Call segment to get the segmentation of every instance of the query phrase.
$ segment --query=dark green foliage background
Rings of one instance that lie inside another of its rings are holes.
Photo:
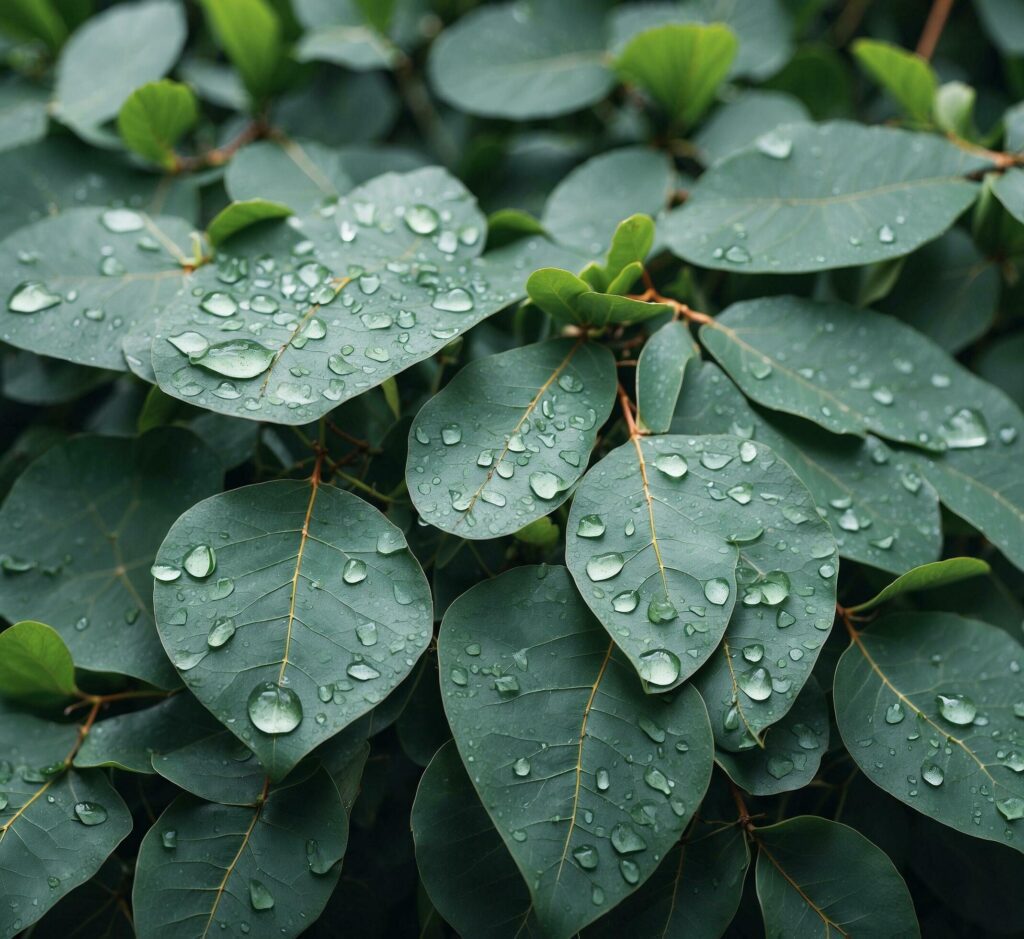
[[[1024,934],[1024,317],[1024,6],[1017,0],[513,0],[0,0],[0,937],[448,937],[998,937]]]

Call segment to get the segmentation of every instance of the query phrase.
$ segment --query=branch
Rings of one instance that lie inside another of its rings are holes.
[[[926,61],[930,60],[940,39],[953,5],[954,0],[933,0],[933,2],[915,52]]]

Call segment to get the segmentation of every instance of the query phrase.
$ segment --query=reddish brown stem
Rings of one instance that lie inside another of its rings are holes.
[[[173,173],[192,172],[206,168],[220,166],[229,161],[237,151],[248,144],[268,135],[271,130],[263,119],[256,119],[249,124],[232,140],[222,146],[194,156],[183,156],[175,155],[172,169]]]
[[[926,61],[930,60],[941,37],[953,5],[954,0],[934,0],[932,4],[915,52]]]

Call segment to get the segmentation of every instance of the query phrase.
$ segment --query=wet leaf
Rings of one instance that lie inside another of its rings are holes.
[[[782,125],[802,123],[810,120],[810,115],[800,100],[790,95],[774,91],[748,90],[732,100],[717,107],[696,133],[694,140],[704,163],[711,164],[749,148],[761,135],[768,135]]]
[[[529,888],[538,922],[555,939],[565,939],[629,895],[653,873],[661,856],[681,834],[710,777],[711,741],[705,710],[693,688],[668,696],[646,696],[635,675],[579,599],[564,568],[519,568],[472,588],[449,608],[440,631],[439,662],[445,707],[463,762],[469,766],[473,783]]]
[[[612,354],[596,344],[570,339],[557,339],[479,359],[464,367],[446,387],[420,410],[410,430],[406,478],[409,492],[421,517],[440,528],[469,539],[491,538],[509,534],[552,512],[567,499],[588,464],[597,432],[608,417],[615,397],[616,378]]]

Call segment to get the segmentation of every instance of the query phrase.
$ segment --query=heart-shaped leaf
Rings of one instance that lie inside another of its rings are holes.
[[[57,632],[47,625],[32,621],[21,621],[0,633],[0,697],[33,705],[47,705],[64,703],[77,693],[72,656],[63,640]]]
[[[439,662],[445,707],[462,760],[470,766],[474,786],[527,884],[540,927],[554,939],[566,939],[642,885],[683,830],[709,783],[712,742],[705,709],[692,687],[670,696],[646,696],[634,673],[581,602],[564,568],[522,567],[472,588],[450,607],[441,626]]]

